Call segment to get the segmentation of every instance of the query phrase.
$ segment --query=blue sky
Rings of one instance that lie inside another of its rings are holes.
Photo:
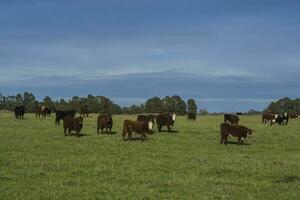
[[[124,1],[118,0],[88,1],[28,0],[0,1],[0,92],[7,95],[25,91],[32,91],[39,98],[49,95],[55,99],[71,97],[75,95],[83,96],[88,94],[108,96],[121,105],[137,104],[152,96],[179,95],[185,98],[196,98],[200,108],[206,107],[210,111],[246,111],[251,108],[262,109],[272,100],[286,96],[293,98],[300,96],[300,73],[300,1],[290,0],[283,1],[275,0],[200,0],[194,1],[162,0],[132,0]]]

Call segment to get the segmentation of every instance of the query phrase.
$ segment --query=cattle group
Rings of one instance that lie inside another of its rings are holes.
[[[124,120],[121,132],[123,140],[132,140],[132,134],[134,133],[139,134],[142,141],[146,139],[148,134],[150,134],[154,132],[153,128],[156,123],[158,133],[164,130],[168,132],[172,132],[177,115],[173,112],[165,113],[142,115],[138,115],[136,120],[130,120],[128,119]],[[242,145],[244,140],[247,136],[252,134],[253,130],[244,126],[240,125],[240,120],[239,116],[243,113],[235,113],[233,114],[224,114],[224,121],[220,125],[220,137],[221,135],[220,143],[227,145],[228,136],[237,137],[237,143]],[[88,107],[82,107],[80,110],[80,117],[75,117],[76,113],[76,110],[55,110],[55,124],[60,126],[60,121],[63,120],[64,136],[72,135],[72,130],[78,137],[83,127],[83,119],[89,116],[90,111]],[[289,119],[298,118],[298,115],[288,114],[289,113],[277,114],[267,113],[269,114],[263,114],[261,123],[264,125],[272,125],[276,124],[281,125],[288,125]],[[112,134],[113,120],[112,116],[108,114],[101,114],[97,116],[96,129],[97,134],[103,133]],[[51,109],[44,106],[36,107],[36,118],[44,118],[51,115]],[[24,119],[25,107],[23,106],[18,106],[14,108],[15,119]],[[197,113],[187,113],[186,117],[188,121],[196,121]]]

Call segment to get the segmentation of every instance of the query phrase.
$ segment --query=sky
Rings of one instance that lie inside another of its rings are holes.
[[[185,99],[192,98],[196,99],[199,108],[204,108],[212,112],[226,112],[247,111],[251,109],[262,110],[273,100],[284,97],[297,98],[300,92],[300,1],[296,0],[147,0],[25,0],[0,0],[0,92],[6,96],[30,90],[40,99],[47,95],[54,99],[69,98],[73,96],[102,95],[111,98],[114,102],[124,106],[143,103],[146,99],[154,96],[179,95]]]

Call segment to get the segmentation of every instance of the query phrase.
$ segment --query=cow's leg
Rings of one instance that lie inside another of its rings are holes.
[[[162,126],[158,124],[157,123],[158,131],[161,132]]]
[[[66,126],[65,128],[64,126],[64,135],[67,136],[66,132],[67,130]]]
[[[227,133],[225,136],[224,134],[224,144],[227,145],[228,135]]]
[[[220,144],[223,144],[224,140],[224,137],[221,133],[221,137]]]
[[[100,126],[101,125],[97,125],[97,134],[99,134]]]
[[[241,145],[241,138],[242,137],[238,136],[238,144]]]
[[[142,136],[142,143],[146,138],[146,133],[143,133]]]

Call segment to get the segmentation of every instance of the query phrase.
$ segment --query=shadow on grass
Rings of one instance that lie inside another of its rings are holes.
[[[178,131],[174,130],[169,130],[171,131],[166,130],[162,130],[159,132],[157,133],[178,133]]]
[[[69,135],[67,136],[78,137],[84,137],[89,135],[83,133],[75,134],[77,133],[72,133]]]
[[[238,142],[234,141],[227,141],[227,144],[231,144],[242,145],[251,145],[248,143],[238,144]]]
[[[150,139],[147,137],[143,139],[142,137],[132,137],[131,139],[127,138],[124,140],[122,141],[141,141],[142,142],[147,141]]]
[[[300,181],[300,177],[293,175],[289,176],[286,176],[281,178],[274,181],[274,183],[289,183],[297,181]]]
[[[115,131],[110,132],[106,132],[104,131],[103,133],[99,132],[100,133],[96,135],[113,135],[118,133]]]

